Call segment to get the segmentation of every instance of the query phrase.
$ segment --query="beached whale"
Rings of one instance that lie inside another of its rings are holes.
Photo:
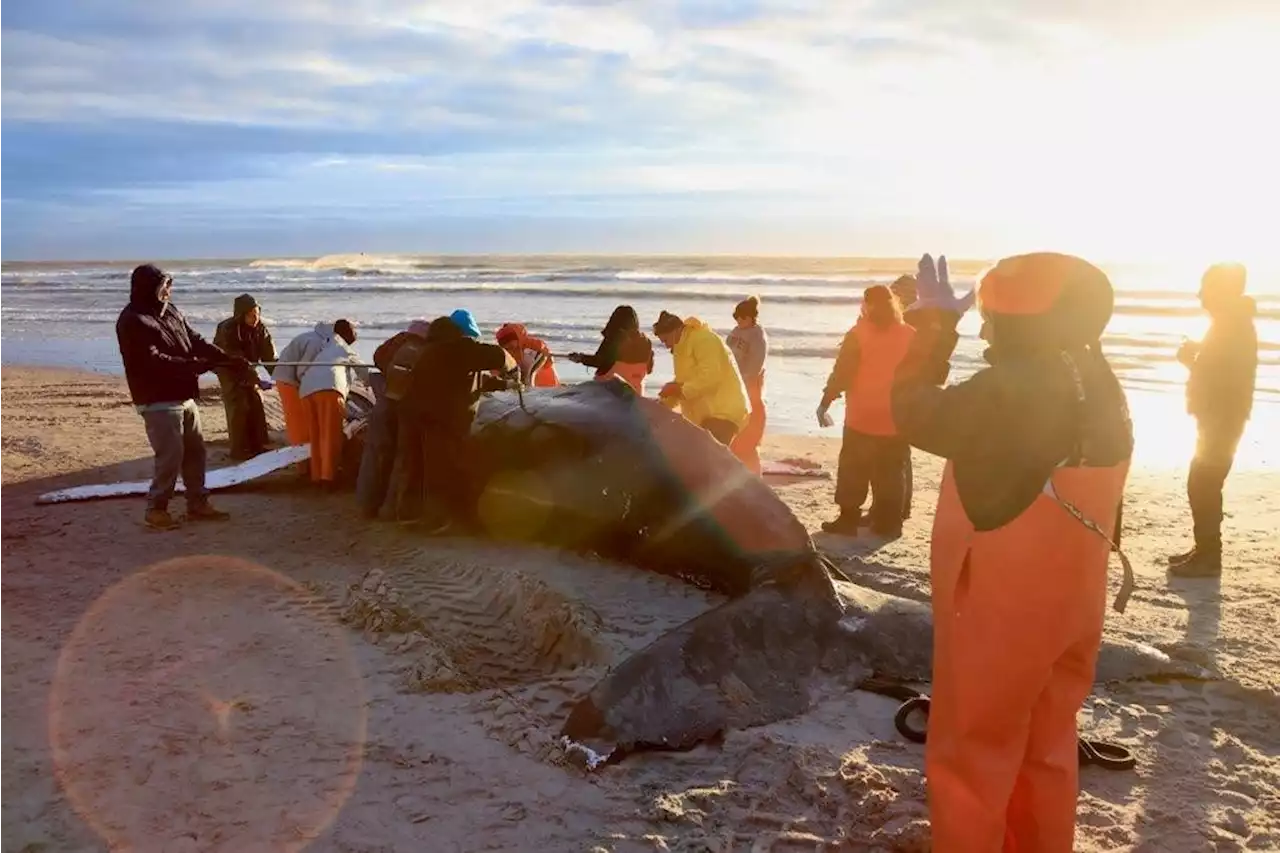
[[[856,686],[874,675],[903,682],[927,682],[931,671],[932,623],[927,605],[833,579],[831,564],[819,553],[804,526],[772,489],[703,431],[654,400],[637,397],[622,380],[491,395],[482,400],[473,431],[477,470],[486,481],[479,514],[492,534],[593,551],[725,593],[731,600],[670,631],[616,666],[572,708],[561,735],[603,757],[645,748],[685,748],[730,729],[751,727],[797,715],[810,708],[820,677],[834,673]],[[1106,642],[1098,664],[1098,681],[1166,676],[1205,677],[1207,673],[1144,645]]]

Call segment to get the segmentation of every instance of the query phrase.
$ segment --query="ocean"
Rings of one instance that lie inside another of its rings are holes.
[[[162,263],[175,279],[174,300],[197,329],[211,338],[217,322],[230,315],[232,300],[243,291],[256,295],[279,348],[317,322],[347,317],[357,324],[357,350],[368,359],[378,344],[416,318],[430,319],[462,306],[472,310],[487,336],[505,321],[521,322],[559,353],[595,350],[601,328],[616,304],[632,304],[647,327],[663,309],[701,319],[723,334],[731,330],[733,305],[752,293],[762,297],[762,321],[771,340],[766,395],[770,432],[838,436],[838,429],[820,430],[813,415],[840,339],[856,318],[862,289],[915,270],[915,259],[578,256],[381,256],[349,254],[310,259],[253,259]],[[1183,467],[1194,443],[1194,426],[1183,410],[1185,371],[1173,357],[1181,339],[1201,336],[1208,323],[1195,298],[1198,270],[1169,270],[1134,265],[1108,268],[1117,288],[1116,310],[1103,346],[1129,394],[1138,436],[1137,461],[1150,466]],[[114,330],[115,319],[128,298],[130,263],[5,263],[0,278],[0,359],[5,364],[41,364],[122,373]],[[1278,441],[1265,445],[1262,437],[1280,432],[1280,277],[1250,279],[1250,292],[1258,302],[1259,368],[1255,413],[1237,459],[1242,467],[1279,465]],[[972,310],[961,322],[962,338],[953,360],[953,381],[983,365],[978,314]],[[948,259],[958,292],[967,289],[985,264]],[[657,341],[655,387],[672,376],[670,357]],[[563,382],[588,379],[587,369],[562,360],[556,365]]]

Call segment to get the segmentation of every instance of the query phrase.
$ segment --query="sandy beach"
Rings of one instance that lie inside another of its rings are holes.
[[[120,376],[6,366],[3,370],[3,843],[12,851],[166,850],[467,851],[475,850],[608,851],[929,850],[922,749],[893,730],[894,700],[834,687],[800,718],[726,735],[722,742],[684,753],[640,755],[590,774],[565,758],[553,740],[570,702],[630,651],[716,603],[720,597],[639,570],[548,550],[467,540],[432,541],[359,519],[350,495],[314,494],[286,473],[214,499],[233,519],[160,534],[143,528],[139,498],[37,507],[36,495],[64,486],[150,477],[151,451]],[[1139,468],[1129,477],[1123,545],[1138,574],[1138,589],[1125,615],[1108,612],[1107,630],[1200,662],[1221,676],[1209,682],[1131,683],[1094,694],[1078,716],[1082,732],[1126,744],[1140,760],[1135,772],[1081,771],[1077,850],[1264,851],[1280,849],[1280,470],[1239,470],[1227,481],[1226,565],[1221,581],[1167,579],[1162,557],[1190,544],[1182,472]],[[900,541],[815,539],[857,582],[906,597],[928,598],[928,537],[941,465],[917,451],[914,512]],[[833,513],[831,479],[777,480],[776,490],[812,531]],[[838,439],[770,436],[765,459],[806,458],[834,472]],[[225,422],[215,394],[201,404],[212,468],[227,464]]]

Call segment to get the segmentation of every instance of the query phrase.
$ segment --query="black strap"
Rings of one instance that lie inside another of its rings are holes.
[[[894,717],[895,728],[906,740],[923,745],[927,741],[927,720],[931,703],[930,697],[902,683],[874,676],[859,685],[859,689],[896,699],[903,700]],[[1078,757],[1080,766],[1096,766],[1106,770],[1121,771],[1134,769],[1137,763],[1136,758],[1128,748],[1118,743],[1078,738]],[[910,717],[917,713],[924,714],[926,725],[919,728],[911,727]]]

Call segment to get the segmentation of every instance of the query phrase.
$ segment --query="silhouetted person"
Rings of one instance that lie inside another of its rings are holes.
[[[1194,546],[1190,551],[1169,558],[1171,574],[1183,576],[1218,576],[1221,571],[1222,489],[1233,463],[1235,452],[1252,410],[1257,364],[1256,303],[1244,294],[1246,279],[1244,266],[1220,263],[1209,268],[1202,277],[1199,299],[1212,320],[1202,343],[1184,342],[1176,356],[1190,371],[1187,386],[1187,411],[1197,420],[1197,445],[1188,473],[1187,490],[1193,520]]]
[[[262,396],[262,385],[253,366],[218,368],[217,374],[221,384],[232,458],[238,460],[251,458],[269,449],[269,436]],[[261,321],[261,309],[252,294],[242,294],[234,300],[232,317],[218,323],[213,342],[229,355],[240,357],[251,364],[275,362],[276,353],[270,332]],[[274,369],[268,365],[269,374]]]

